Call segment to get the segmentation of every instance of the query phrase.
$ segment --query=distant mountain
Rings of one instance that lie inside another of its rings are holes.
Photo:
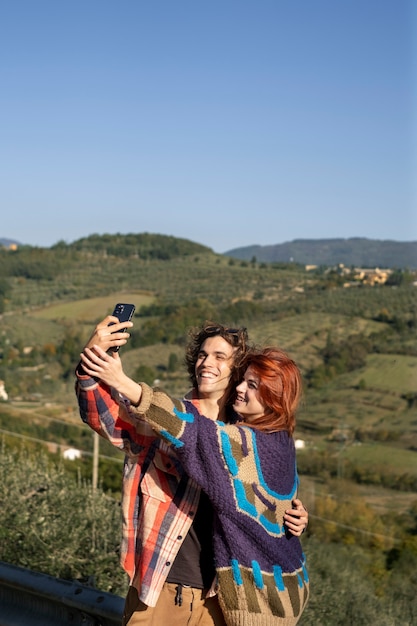
[[[346,239],[298,239],[281,244],[264,246],[256,245],[240,248],[236,248],[224,253],[227,256],[243,260],[251,260],[255,257],[258,262],[293,262],[305,265],[320,265],[333,266],[341,263],[347,266],[374,268],[398,268],[417,269],[417,241],[409,242],[401,242],[389,240],[375,240],[359,237]]]
[[[343,264],[348,267],[379,268],[417,269],[417,241],[403,242],[388,240],[378,240],[357,237],[345,239],[296,239],[290,242],[266,246],[256,245],[232,249],[223,255],[250,262],[254,257],[258,262],[277,263],[288,263],[292,262],[303,265],[333,266]],[[124,257],[135,254],[142,258],[154,258],[165,259],[209,252],[213,252],[210,248],[188,240],[165,235],[145,233],[122,235],[118,233],[114,235],[91,235],[69,244],[61,242],[52,246],[51,250],[62,246],[91,252],[104,251],[108,254]],[[9,248],[27,246],[15,240],[0,237],[0,247]]]

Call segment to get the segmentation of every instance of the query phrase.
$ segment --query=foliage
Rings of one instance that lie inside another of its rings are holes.
[[[168,372],[174,372],[178,370],[179,366],[179,359],[177,354],[175,353],[170,353],[169,356],[168,364],[167,368]]]
[[[371,346],[369,338],[360,334],[351,335],[345,340],[337,342],[332,339],[331,333],[329,333],[325,347],[320,352],[323,363],[306,374],[306,379],[312,387],[318,387],[340,374],[361,368],[365,365],[367,353],[369,352]]]
[[[153,385],[157,377],[154,369],[146,365],[141,365],[135,370],[134,377],[135,380],[147,383],[149,385]]]
[[[243,300],[238,300],[220,309],[219,319],[227,320],[236,325],[240,325],[253,320],[262,315],[263,310],[262,305],[258,302]]]
[[[407,402],[409,410],[410,409],[415,408],[417,405],[417,392],[409,392],[402,394],[402,396]]]
[[[3,477],[0,487],[0,503],[2,514],[0,560],[69,580],[93,581],[99,589],[124,595],[127,580],[118,563],[118,554],[120,538],[120,509],[117,500],[104,494],[101,490],[93,491],[90,484],[77,480],[71,480],[61,465],[53,463],[44,455],[37,457],[28,456],[24,450],[17,452],[6,451],[3,446],[0,457],[1,473]]]
[[[345,626],[351,624],[357,626],[397,626],[397,624],[411,625],[417,622],[417,599],[415,593],[415,566],[409,578],[401,563],[395,570],[387,571],[383,551],[367,551],[350,546],[336,545],[330,546],[325,542],[310,538],[304,544],[310,577],[311,591],[310,600],[304,613],[299,622],[300,626]],[[410,566],[412,562],[404,552],[404,557]]]
[[[307,538],[303,538],[311,582],[311,599],[300,623],[326,626],[354,624],[395,626],[400,623],[414,625],[417,615],[417,600],[415,596],[416,572],[416,521],[417,501],[410,501],[408,510],[401,514],[381,514],[371,508],[364,499],[359,499],[357,489],[348,480],[329,481],[326,491],[317,496],[309,508],[310,516]]]
[[[144,307],[146,317],[150,312],[165,311],[162,324],[160,317],[147,317],[143,323],[139,333],[132,332],[132,338],[131,343],[132,347],[151,345],[157,343],[167,343],[183,345],[186,333],[189,328],[195,326],[200,326],[205,319],[212,319],[217,317],[217,308],[205,298],[196,298],[185,304],[170,305],[160,302],[148,307]]]
[[[0,278],[0,314],[4,312],[5,304],[5,302],[9,295],[11,291],[11,286],[9,282],[6,278]]]
[[[94,492],[90,483],[77,477],[53,456],[27,454],[27,449],[9,450],[3,446],[0,451],[0,466],[3,478],[0,488],[0,504],[3,516],[0,538],[0,560],[69,580],[87,581],[99,589],[124,596],[127,590],[127,579],[119,564],[118,554],[121,529],[119,503],[116,499],[105,494],[100,487]],[[300,621],[301,625],[335,626],[348,624],[390,626],[417,623],[417,605],[415,593],[417,565],[417,503],[411,503],[408,513],[381,520],[364,503],[351,506],[349,485],[340,485],[340,493],[345,495],[345,504],[340,508],[328,498],[311,512],[309,530],[302,538],[311,584],[310,600]],[[369,532],[355,533],[357,527],[368,528]],[[123,466],[119,463],[118,468],[120,481]]]
[[[115,497],[119,497],[121,488],[122,478],[122,469],[123,455],[120,450],[110,448],[106,441],[99,439],[100,452],[98,467],[98,474],[102,490],[108,494],[114,494]],[[87,456],[84,452],[80,459],[66,460],[62,461],[62,466],[77,482],[82,481],[90,483],[93,472],[93,461],[92,456]],[[117,456],[111,458],[103,455],[104,451]],[[91,432],[86,433],[91,437]]]
[[[186,256],[211,251],[206,247],[188,240],[169,236],[145,233],[140,234],[129,234],[125,235],[117,234],[92,235],[86,238],[83,238],[69,245],[69,249],[99,253],[105,253],[106,255],[120,257],[124,258],[132,256],[136,256],[141,259],[148,260],[158,259],[166,261],[178,256]],[[62,242],[59,247],[62,247]]]
[[[12,251],[0,249],[0,264],[2,276],[9,276],[22,277],[34,280],[53,280],[62,271],[63,267],[62,259],[56,256],[51,250],[41,248],[23,247]]]
[[[60,364],[63,372],[62,375],[64,379],[71,375],[72,375],[79,360],[80,348],[83,344],[83,337],[79,332],[75,325],[71,325],[66,327],[63,338],[57,349],[57,360]]]
[[[414,281],[414,276],[410,271],[402,269],[396,269],[388,278],[386,282],[386,286],[398,286],[402,285],[409,284]]]
[[[403,471],[395,466],[394,460],[377,462],[370,463],[364,454],[363,458],[349,458],[343,455],[341,451],[332,454],[327,448],[323,450],[309,450],[298,455],[298,467],[301,474],[317,477],[322,480],[327,481],[332,478],[341,477],[361,485],[375,485],[402,492],[417,492],[417,475],[414,468],[410,466],[409,471]],[[389,449],[385,449],[385,456]]]

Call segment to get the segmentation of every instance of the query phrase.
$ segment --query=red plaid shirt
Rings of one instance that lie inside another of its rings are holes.
[[[130,577],[130,584],[137,588],[140,600],[147,605],[155,606],[171,566],[192,523],[199,501],[200,489],[196,483],[186,475],[171,447],[156,437],[148,423],[131,419],[128,401],[105,385],[77,371],[76,391],[82,420],[103,437],[125,453],[122,488],[122,535],[120,563]]]

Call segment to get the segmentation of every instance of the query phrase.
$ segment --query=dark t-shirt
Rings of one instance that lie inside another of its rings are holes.
[[[205,589],[211,587],[215,575],[214,558],[212,543],[213,533],[213,510],[210,501],[205,493],[201,492],[199,504],[194,520],[175,559],[167,578],[167,582],[191,586],[196,588]]]

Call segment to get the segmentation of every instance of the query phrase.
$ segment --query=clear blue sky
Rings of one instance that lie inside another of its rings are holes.
[[[70,242],[93,233],[159,233],[191,239],[221,252],[253,244],[268,245],[303,238],[365,237],[403,241],[417,240],[416,172],[416,12],[412,0],[8,0],[0,7],[0,91],[1,113],[0,144],[0,236],[33,245],[49,246],[60,240]]]

